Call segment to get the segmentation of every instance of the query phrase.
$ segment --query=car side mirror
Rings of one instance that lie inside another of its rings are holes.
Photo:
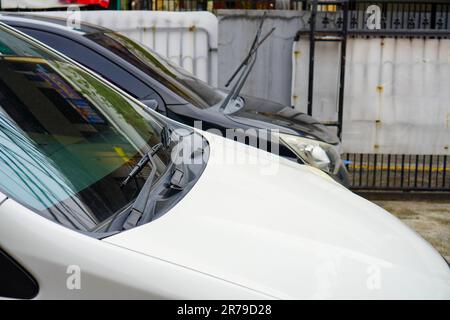
[[[141,100],[140,102],[147,106],[149,109],[153,110],[157,110],[158,108],[158,103],[157,101],[153,99],[148,99],[150,100]]]

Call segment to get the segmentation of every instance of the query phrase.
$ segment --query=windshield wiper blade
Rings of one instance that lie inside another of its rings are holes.
[[[122,230],[128,230],[138,225],[142,221],[151,221],[155,215],[156,207],[156,202],[154,197],[152,200],[151,190],[156,174],[156,167],[152,156],[149,161],[152,161],[152,171],[130,210],[129,214],[122,226]],[[183,163],[179,165],[175,165],[174,170],[171,176],[169,185],[173,190],[182,191],[188,183],[187,169]]]
[[[127,185],[129,181],[142,171],[142,170],[145,166],[158,151],[163,147],[163,143],[159,143],[152,147],[151,151],[145,154],[133,168],[128,175],[122,182],[120,186],[122,188],[126,185]]]
[[[170,137],[169,128],[164,125],[160,135],[161,139],[161,142],[152,147],[151,151],[147,153],[141,159],[122,183],[122,185],[127,183],[132,178],[137,175],[148,162],[151,162],[151,171],[147,179],[139,193],[130,210],[130,212],[122,227],[123,230],[127,230],[136,226],[142,218],[145,212],[153,214],[155,205],[155,203],[150,201],[151,193],[151,189],[156,176],[156,164],[153,157],[161,148],[167,149],[170,144]],[[153,208],[146,208],[150,206]]]
[[[129,181],[142,171],[146,164],[150,161],[154,154],[156,154],[161,148],[168,149],[170,142],[170,133],[168,128],[165,125],[162,130],[160,135],[161,139],[161,143],[159,143],[152,147],[151,151],[145,154],[133,168],[128,175],[122,182],[120,186],[122,188],[127,185]]]
[[[258,43],[259,38],[262,30],[263,25],[266,15],[266,10],[263,14],[263,15],[253,42],[247,55],[238,67],[234,72],[228,81],[226,82],[225,87],[228,87],[230,83],[231,83],[238,73],[244,66],[248,64],[248,62],[253,54],[254,50]]]
[[[265,13],[260,24],[260,26],[256,35],[251,49],[248,55],[241,64],[232,77],[227,83],[228,86],[230,81],[231,82],[240,70],[244,67],[245,68],[241,75],[222,103],[219,108],[220,112],[224,110],[232,100],[236,99],[243,87],[249,75],[252,70],[255,63],[256,62],[257,52],[261,44],[273,33],[276,28],[273,28],[259,41],[261,31],[263,23],[265,18]],[[254,58],[251,62],[249,61]]]
[[[144,185],[138,195],[131,209],[129,214],[122,227],[123,230],[127,230],[132,228],[136,226],[146,211],[146,208],[149,202],[150,190],[153,184],[156,174],[156,165],[153,158],[154,154],[148,153],[148,158],[152,165],[152,169],[150,174]]]

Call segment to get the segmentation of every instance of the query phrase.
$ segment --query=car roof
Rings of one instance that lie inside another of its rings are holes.
[[[8,24],[12,24],[16,23],[22,26],[38,26],[42,28],[48,27],[54,30],[56,28],[62,31],[79,33],[80,34],[91,34],[101,32],[112,32],[111,30],[98,26],[88,23],[84,22],[80,24],[80,28],[75,29],[67,25],[67,20],[63,18],[45,15],[30,14],[4,13],[0,13],[0,21],[8,21]]]
[[[0,23],[3,22],[13,28],[26,28],[58,34],[67,38],[73,41],[80,42],[85,46],[111,60],[120,64],[121,68],[131,73],[136,77],[153,88],[158,88],[157,92],[167,104],[180,104],[180,97],[174,98],[174,93],[159,82],[141,70],[140,70],[129,62],[118,56],[113,52],[108,49],[101,46],[85,36],[100,33],[115,33],[115,31],[102,27],[83,22],[80,29],[74,29],[66,25],[66,19],[50,16],[44,16],[32,14],[12,14],[0,13]]]

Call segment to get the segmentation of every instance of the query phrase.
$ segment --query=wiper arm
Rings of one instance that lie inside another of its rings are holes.
[[[256,48],[262,29],[263,24],[266,16],[266,11],[265,11],[262,18],[257,31],[256,35],[250,48],[249,52],[242,62],[235,71],[227,82],[226,81],[225,87],[228,87],[238,73],[244,66],[248,64],[248,62],[253,54],[255,48]]]
[[[123,225],[122,229],[127,230],[132,228],[136,226],[142,217],[144,213],[149,202],[150,190],[153,184],[156,174],[156,165],[154,161],[153,157],[155,153],[151,152],[147,154],[148,162],[150,161],[152,164],[152,169],[150,174],[144,185],[138,195],[132,207],[128,216]],[[158,144],[161,146],[158,148],[161,148],[162,144]]]
[[[269,32],[265,34],[261,41],[257,43],[256,47],[251,50],[249,54],[241,64],[235,72],[230,78],[225,85],[225,87],[228,87],[233,80],[237,74],[244,66],[248,65],[249,61],[252,57],[252,56],[256,54],[259,48],[266,40],[276,29],[274,26]]]
[[[151,190],[156,174],[156,164],[153,157],[161,148],[168,149],[170,142],[170,138],[168,126],[164,126],[160,135],[162,142],[152,147],[151,151],[144,155],[138,163],[133,169],[121,185],[126,184],[132,178],[137,175],[148,162],[151,162],[152,168],[149,176],[134,202],[129,214],[122,227],[123,230],[127,230],[136,226],[143,217],[146,211],[153,215],[155,203],[150,202],[149,199],[151,195]],[[146,208],[150,206],[154,208]]]
[[[273,33],[276,28],[272,28],[263,38],[260,42],[259,39],[263,23],[265,18],[265,13],[261,22],[253,43],[250,52],[235,72],[227,83],[226,86],[230,85],[229,84],[243,67],[245,68],[241,75],[220,106],[218,110],[224,110],[228,105],[230,101],[236,99],[243,87],[256,61],[257,52],[262,43]],[[250,64],[250,59],[254,58],[252,62]]]
[[[248,76],[253,68],[254,65],[256,61],[257,53],[257,52],[259,48],[269,37],[276,29],[274,26],[262,39],[261,41],[257,43],[256,47],[251,51],[249,56],[248,59],[245,64],[248,68],[243,74],[240,79],[244,79],[241,81],[242,80],[237,81],[236,85],[237,89],[233,95],[232,99],[234,99],[239,93],[245,83]],[[255,58],[254,59],[251,64],[248,63],[253,56]]]
[[[163,147],[167,149],[170,143],[170,136],[169,129],[165,126],[164,126],[160,135],[161,139],[161,143],[159,143],[152,147],[151,151],[145,154],[133,168],[128,175],[122,182],[120,186],[122,188],[133,178],[142,171],[144,167],[159,150]]]
[[[133,168],[128,175],[122,182],[120,186],[122,188],[126,185],[127,185],[129,181],[142,171],[142,170],[149,161],[151,161],[152,157],[163,147],[163,143],[159,143],[152,147],[151,151],[145,154]]]
[[[151,188],[156,175],[156,168],[154,162],[153,157],[149,157],[152,164],[152,172],[144,185],[132,207],[128,216],[123,224],[122,229],[127,230],[132,228],[139,224],[140,221],[151,221],[155,215],[156,201],[151,201]],[[178,191],[182,191],[188,183],[187,173],[185,165],[176,165],[170,179],[170,188]]]

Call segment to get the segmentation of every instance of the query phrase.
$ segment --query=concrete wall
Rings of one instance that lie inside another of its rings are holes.
[[[303,18],[306,12],[277,10],[278,11],[268,11],[262,34],[266,33],[273,27],[277,28],[270,38],[261,46],[258,52],[258,59],[242,91],[243,93],[276,101],[287,105],[291,103],[292,53],[292,43],[297,32],[304,24]],[[217,14],[219,19],[218,62],[218,83],[221,88],[248,52],[260,22],[263,10],[219,10]]]

